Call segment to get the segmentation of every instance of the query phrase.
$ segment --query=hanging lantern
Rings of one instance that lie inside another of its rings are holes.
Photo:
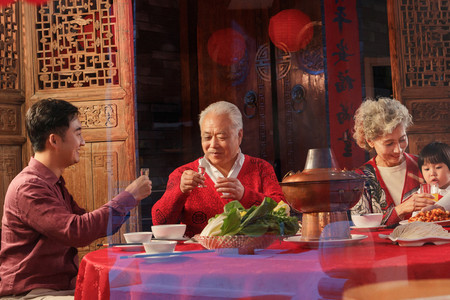
[[[246,45],[244,37],[240,33],[235,30],[231,28],[224,28],[226,29],[221,29],[214,32],[209,39],[207,45],[207,49],[208,53],[212,60],[223,66],[229,66],[233,64],[237,63],[244,57],[246,49]]]
[[[276,47],[291,52],[296,52],[306,47],[306,46],[311,40],[313,36],[313,26],[311,26],[311,21],[308,15],[297,9],[286,9],[278,13],[270,18],[269,27],[269,37]]]

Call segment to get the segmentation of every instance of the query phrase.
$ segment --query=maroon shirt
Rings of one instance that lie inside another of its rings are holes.
[[[32,157],[28,166],[16,176],[9,186],[5,198],[4,213],[2,221],[2,230],[0,260],[0,295],[20,294],[36,288],[45,288],[59,290],[74,289],[78,267],[78,256],[76,247],[82,247],[88,245],[96,239],[114,233],[126,219],[126,215],[138,203],[129,192],[123,192],[101,207],[88,213],[77,205],[66,188],[63,177],[58,178],[51,170]]]

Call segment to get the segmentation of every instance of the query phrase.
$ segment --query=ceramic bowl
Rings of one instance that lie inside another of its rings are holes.
[[[380,226],[383,217],[383,213],[369,213],[371,214],[355,215],[351,215],[352,220],[356,227],[375,227]]]
[[[152,254],[157,253],[164,253],[173,252],[177,243],[177,241],[158,241],[154,240],[143,244],[145,249],[146,253]]]
[[[143,243],[150,242],[152,238],[152,232],[134,232],[130,233],[124,233],[124,236],[127,243]]]
[[[163,225],[153,225],[151,228],[155,239],[182,239],[185,233],[186,229],[186,225],[184,224],[165,224]]]

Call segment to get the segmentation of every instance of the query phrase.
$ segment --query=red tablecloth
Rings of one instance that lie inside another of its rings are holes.
[[[222,299],[227,298],[250,299],[301,299],[338,298],[342,297],[343,290],[353,286],[384,281],[441,278],[450,278],[450,244],[436,246],[429,244],[419,247],[401,247],[378,237],[379,233],[390,234],[390,230],[374,232],[352,232],[352,234],[366,234],[367,238],[353,245],[338,247],[320,247],[316,249],[310,249],[299,243],[287,242],[276,242],[267,249],[259,251],[254,255],[220,255],[216,253],[204,253],[165,258],[119,258],[133,253],[111,248],[91,252],[82,259],[78,276],[75,299]],[[185,245],[179,244],[176,250],[180,251],[204,249],[199,245]]]

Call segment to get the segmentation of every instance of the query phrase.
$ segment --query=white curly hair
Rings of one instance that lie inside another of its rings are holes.
[[[360,147],[368,151],[372,149],[367,142],[368,140],[372,141],[387,134],[391,134],[397,126],[401,124],[404,126],[405,130],[413,124],[412,117],[409,113],[407,108],[397,100],[385,97],[382,97],[377,99],[366,99],[357,110],[354,117],[355,123],[353,137],[358,145]]]

